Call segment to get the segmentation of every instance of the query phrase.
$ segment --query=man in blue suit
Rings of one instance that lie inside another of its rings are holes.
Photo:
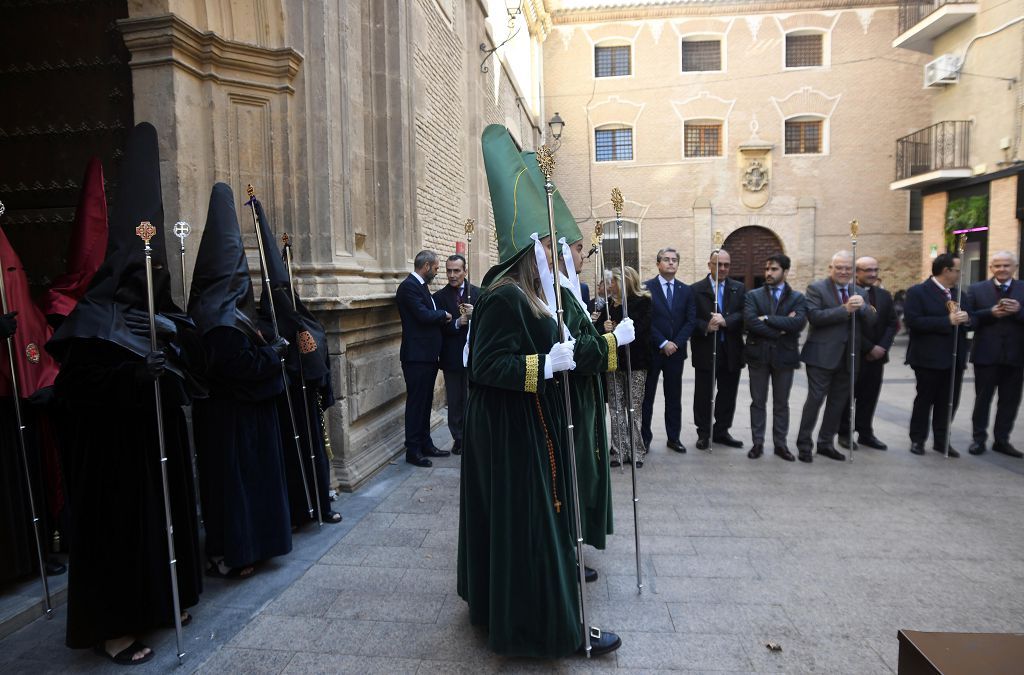
[[[665,421],[668,448],[684,454],[687,450],[680,440],[681,424],[681,381],[684,363],[687,356],[686,345],[696,325],[696,307],[690,287],[675,278],[679,261],[679,254],[674,248],[663,248],[657,254],[658,275],[644,283],[652,297],[651,330],[653,353],[647,376],[642,412],[642,439],[648,450],[652,439],[651,426],[654,400],[660,375],[664,373]]]
[[[398,287],[396,298],[402,325],[402,337],[400,356],[407,392],[405,419],[405,437],[406,461],[419,467],[431,467],[432,463],[429,457],[446,457],[450,451],[441,451],[434,445],[430,436],[429,420],[434,388],[442,345],[442,325],[452,320],[451,313],[437,307],[427,286],[435,278],[439,264],[438,257],[432,250],[422,250],[414,258],[414,270]]]
[[[434,302],[439,308],[448,312],[453,318],[442,327],[443,339],[439,365],[444,374],[449,429],[454,441],[451,453],[457,455],[461,454],[463,431],[464,410],[468,397],[468,386],[467,371],[463,359],[474,305],[481,292],[479,287],[471,285],[467,277],[467,263],[465,257],[456,253],[446,259],[446,275],[449,283],[433,294]]]
[[[976,397],[973,415],[973,441],[968,451],[974,455],[984,454],[992,399],[998,390],[998,401],[995,419],[993,451],[1017,458],[1024,457],[1009,441],[1021,399],[1024,385],[1024,285],[1013,278],[1018,266],[1017,258],[1011,251],[998,251],[991,256],[989,266],[993,278],[970,285],[969,291],[972,323],[976,329],[970,359],[974,364]]]

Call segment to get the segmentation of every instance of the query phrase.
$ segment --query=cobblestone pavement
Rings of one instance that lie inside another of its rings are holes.
[[[614,470],[615,533],[605,551],[587,550],[589,563],[602,577],[587,589],[592,622],[622,635],[624,645],[616,653],[589,661],[577,657],[554,662],[499,658],[488,652],[483,631],[468,625],[466,606],[455,593],[459,458],[439,459],[429,471],[396,462],[357,493],[342,497],[343,526],[303,532],[296,539],[296,552],[262,566],[257,577],[245,582],[210,581],[187,634],[186,671],[267,673],[344,672],[420,673],[546,671],[891,673],[897,669],[897,630],[1024,632],[1024,462],[989,453],[977,458],[966,455],[974,385],[968,376],[953,438],[964,458],[949,461],[933,451],[920,458],[908,453],[907,427],[914,390],[913,373],[902,365],[902,348],[895,351],[876,419],[876,434],[890,445],[890,451],[859,450],[852,465],[817,457],[813,464],[787,463],[769,454],[756,461],[746,459],[746,450],[716,449],[711,455],[695,450],[692,426],[684,427],[685,457],[665,449],[660,403],[655,412],[655,442],[638,479],[644,590],[636,592],[630,473]],[[52,621],[39,620],[0,642],[0,671],[110,670],[95,656],[63,648],[63,608]],[[138,671],[177,671],[171,630],[147,637],[159,656]],[[743,378],[734,435],[749,443],[747,377]],[[806,391],[801,371],[791,397],[793,435]],[[686,367],[683,420],[691,420],[692,369]],[[1013,442],[1024,448],[1024,434],[1018,427]],[[782,651],[769,651],[766,642],[779,643]],[[441,428],[433,436],[443,448]]]

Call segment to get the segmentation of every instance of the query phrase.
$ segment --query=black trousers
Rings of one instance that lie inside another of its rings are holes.
[[[429,430],[429,423],[434,387],[438,370],[438,363],[402,362],[402,369],[407,391],[407,397],[405,413],[405,443],[407,455],[414,457],[433,446]]]
[[[986,443],[992,398],[998,390],[998,398],[993,437],[996,442],[1008,443],[1012,432],[1016,415],[1021,401],[1024,384],[1024,367],[1017,367],[998,365],[975,365],[975,387],[976,397],[972,420],[974,442]]]
[[[947,421],[951,373],[950,369],[914,368],[917,394],[914,399],[910,424],[910,438],[913,443],[925,443],[928,437],[929,417],[933,434],[933,445],[940,448],[944,445],[947,431]],[[957,368],[956,373],[953,403],[954,416],[959,401],[964,369]]]
[[[695,369],[695,387],[693,403],[693,416],[698,438],[721,435],[727,433],[732,426],[736,405],[736,398],[742,369],[730,370],[720,359],[714,378],[716,382],[714,419],[713,426],[711,419],[711,403],[712,373],[711,369]]]
[[[877,405],[883,380],[884,368],[884,361],[861,361],[855,388],[856,409],[854,422],[856,432],[865,437],[874,436],[873,425],[873,419]],[[849,403],[847,399],[839,429],[839,436],[850,436]]]
[[[645,446],[649,446],[653,437],[651,429],[654,402],[659,376],[664,374],[664,416],[667,440],[680,442],[681,424],[681,380],[685,360],[680,350],[668,358],[659,350],[653,356],[647,374],[642,412],[642,427],[641,434]]]
[[[789,398],[794,376],[794,368],[781,369],[766,365],[748,364],[750,400],[750,418],[752,441],[755,445],[764,443],[767,423],[767,399],[771,385],[773,403],[772,432],[773,441],[776,448],[787,448],[787,440],[789,428]]]
[[[448,427],[454,441],[461,441],[463,437],[463,426],[465,405],[468,397],[468,381],[467,372],[465,368],[454,370],[443,370],[446,392],[447,414]]]

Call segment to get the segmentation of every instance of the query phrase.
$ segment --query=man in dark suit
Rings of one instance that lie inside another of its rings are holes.
[[[691,338],[692,364],[695,370],[695,390],[693,402],[693,414],[698,437],[696,448],[706,451],[710,446],[709,439],[729,447],[742,448],[744,444],[729,433],[733,421],[738,387],[743,365],[743,318],[745,289],[742,283],[728,278],[731,262],[730,254],[724,249],[709,258],[707,277],[691,285],[696,307],[696,326]],[[716,365],[714,378],[717,389],[715,396],[715,420],[711,420],[712,360]],[[715,267],[717,263],[718,283],[718,312],[715,306]],[[712,358],[717,341],[717,357]]]
[[[955,287],[960,277],[960,259],[949,252],[936,257],[932,264],[932,277],[908,289],[903,317],[910,333],[906,361],[915,371],[916,391],[910,423],[911,453],[923,456],[930,416],[935,450],[941,453],[945,447],[950,399],[950,382],[955,372],[952,406],[954,413],[958,404],[963,374],[967,359],[967,331],[970,319],[968,311],[956,306],[957,291]],[[957,340],[957,360],[953,362],[953,339]],[[949,457],[959,457],[959,453],[949,446]],[[969,296],[964,296],[965,304],[969,304]]]
[[[675,278],[679,261],[679,253],[673,248],[664,248],[657,253],[658,276],[644,283],[652,295],[651,329],[653,354],[648,372],[642,409],[642,427],[641,434],[645,447],[649,448],[652,438],[651,426],[654,400],[660,375],[664,374],[665,421],[668,448],[684,454],[687,450],[680,440],[681,426],[681,381],[686,352],[686,345],[696,325],[696,307],[689,287]]]
[[[797,440],[797,447],[801,461],[810,461],[815,447],[813,435],[823,401],[825,409],[817,437],[817,454],[839,461],[845,461],[845,457],[834,448],[834,441],[849,397],[851,370],[849,354],[851,315],[857,322],[857,349],[858,361],[865,330],[874,324],[875,310],[866,300],[866,292],[853,284],[854,259],[850,251],[839,251],[833,255],[829,267],[829,278],[812,282],[806,292],[809,332],[801,354],[801,359],[806,365],[808,392],[803,409]]]
[[[891,294],[877,285],[879,265],[875,258],[866,256],[856,260],[856,280],[859,287],[866,289],[868,303],[875,309],[876,319],[873,325],[865,327],[862,341],[862,359],[855,386],[856,411],[854,423],[860,445],[880,450],[886,450],[888,446],[876,437],[873,430],[873,418],[882,384],[884,367],[889,358],[888,354],[898,329],[898,320]],[[851,437],[848,400],[839,426],[839,444],[845,448],[850,448]]]
[[[400,352],[400,358],[407,391],[405,418],[405,435],[406,461],[419,467],[429,467],[433,465],[428,457],[444,457],[451,453],[436,448],[430,437],[429,418],[442,344],[441,326],[453,319],[450,313],[437,307],[428,289],[428,284],[435,278],[439,264],[437,255],[431,250],[422,250],[414,258],[414,270],[398,287],[396,299],[403,330]]]
[[[979,455],[985,451],[992,398],[998,389],[998,401],[995,421],[993,451],[1017,458],[1024,457],[1009,441],[1021,399],[1024,378],[1024,286],[1013,278],[1019,265],[1016,256],[1008,251],[998,251],[991,256],[989,268],[993,278],[972,285],[969,290],[972,323],[976,329],[970,360],[974,363],[976,399],[973,414],[973,441],[969,449],[970,454]]]
[[[774,454],[787,461],[796,461],[787,446],[789,422],[789,398],[794,372],[800,365],[799,336],[806,324],[806,303],[803,295],[790,287],[785,281],[791,262],[788,256],[780,253],[768,257],[765,262],[765,285],[744,295],[744,324],[748,335],[744,353],[748,368],[751,400],[750,410],[752,445],[747,458],[758,459],[763,455],[763,446],[766,429],[766,406],[769,382],[772,386],[773,404],[773,429]]]
[[[444,324],[442,331],[442,346],[440,358],[440,366],[444,374],[448,415],[448,426],[453,438],[452,454],[461,455],[463,415],[468,394],[468,383],[463,358],[474,303],[479,296],[480,289],[470,284],[466,278],[467,274],[466,261],[462,255],[456,254],[448,257],[446,264],[447,285],[433,295],[437,307],[449,313],[453,318]]]

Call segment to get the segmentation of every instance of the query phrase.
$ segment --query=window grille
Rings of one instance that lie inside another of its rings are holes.
[[[722,124],[710,122],[685,122],[684,127],[684,156],[689,157],[716,157],[722,155]]]
[[[630,46],[624,44],[623,46],[595,47],[595,77],[610,77],[631,75],[631,61]]]
[[[721,41],[717,40],[688,40],[682,42],[682,72],[721,71]]]
[[[595,130],[595,161],[624,161],[633,159],[633,144],[632,129],[628,128],[604,129]]]
[[[792,120],[785,123],[785,154],[817,154],[822,152],[822,120],[812,120],[800,121]]]
[[[814,34],[786,34],[785,62],[786,68],[823,66],[823,45],[822,34],[816,33]]]

